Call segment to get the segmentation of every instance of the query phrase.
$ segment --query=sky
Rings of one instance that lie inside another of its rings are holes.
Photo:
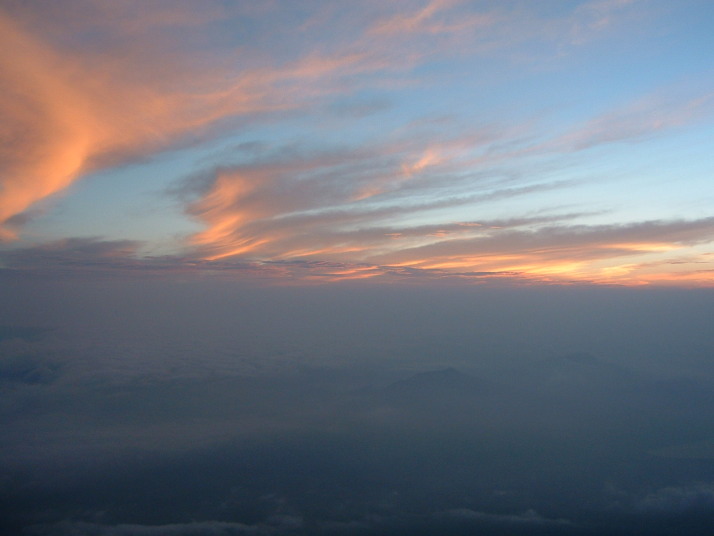
[[[111,3],[74,0],[57,3],[5,0],[0,7],[2,147],[0,185],[0,265],[5,271],[103,271],[222,272],[228,277],[306,283],[362,279],[424,281],[451,280],[500,285],[563,283],[711,287],[714,186],[710,153],[714,106],[711,23],[714,9],[709,1],[614,0],[533,2],[505,1],[279,2],[160,1]]]
[[[712,123],[714,119],[714,2],[689,0],[500,1],[420,0],[388,1],[0,0],[0,534],[38,536],[627,536],[714,535],[714,266]]]

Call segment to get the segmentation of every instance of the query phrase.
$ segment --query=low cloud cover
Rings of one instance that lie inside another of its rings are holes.
[[[714,466],[710,455],[714,341],[705,327],[712,313],[710,293],[674,290],[558,288],[532,289],[354,287],[249,288],[219,281],[148,283],[144,281],[87,282],[68,280],[40,285],[30,280],[2,292],[19,307],[3,313],[3,363],[2,504],[3,531],[53,535],[76,534],[460,534],[629,534],[644,527],[649,534],[705,534],[712,528],[711,499]]]

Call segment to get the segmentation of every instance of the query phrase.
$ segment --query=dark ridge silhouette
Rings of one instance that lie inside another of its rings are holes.
[[[394,403],[411,403],[409,404],[456,402],[481,397],[490,391],[489,383],[481,379],[462,372],[452,367],[418,373],[389,385],[383,390],[383,394],[387,401]]]

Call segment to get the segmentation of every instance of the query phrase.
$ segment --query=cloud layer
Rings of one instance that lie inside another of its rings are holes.
[[[710,121],[714,105],[711,92],[694,76],[686,81],[634,85],[623,94],[591,96],[575,65],[595,54],[593,77],[602,62],[620,62],[617,48],[645,42],[659,11],[645,17],[640,1],[590,1],[567,7],[431,0],[384,6],[369,2],[339,9],[319,3],[278,2],[259,6],[205,2],[199,10],[192,2],[110,5],[86,0],[70,0],[62,8],[12,1],[0,12],[1,136],[0,171],[0,240],[21,241],[24,225],[44,212],[77,181],[103,170],[120,170],[163,154],[183,155],[180,165],[156,166],[164,192],[201,229],[176,241],[185,247],[161,260],[142,258],[143,237],[108,237],[107,242],[133,244],[124,254],[127,266],[167,265],[281,267],[350,266],[344,272],[364,279],[387,273],[519,275],[524,281],[710,284],[711,214],[705,209],[685,210],[700,201],[672,189],[678,205],[656,191],[656,184],[665,184],[655,164],[643,165],[636,146],[675,138]],[[94,233],[42,245],[42,223],[30,242],[4,254],[6,267],[26,265],[30,251],[71,250]],[[565,78],[575,85],[558,100],[542,79],[559,88]],[[634,193],[623,203],[615,186],[624,176]],[[687,182],[707,194],[694,170]],[[532,91],[517,91],[523,80],[533,80]],[[641,23],[641,35],[632,38],[627,29]],[[636,49],[625,48],[630,62]]]

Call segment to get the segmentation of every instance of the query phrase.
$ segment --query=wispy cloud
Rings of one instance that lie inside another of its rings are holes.
[[[384,18],[376,23],[373,27],[369,29],[368,33],[376,36],[385,35],[391,36],[415,34],[419,35],[430,34],[451,34],[460,33],[480,27],[491,25],[496,19],[493,15],[486,13],[471,13],[465,16],[461,11],[450,9],[463,2],[456,0],[432,0],[422,6],[411,11],[407,10]]]
[[[541,278],[617,281],[643,271],[655,278],[653,263],[663,266],[684,248],[708,244],[710,221],[704,216],[691,222],[667,220],[605,226],[587,224],[587,215],[608,211],[606,195],[598,205],[559,194],[581,186],[583,173],[568,173],[570,154],[619,142],[638,141],[691,124],[714,111],[712,94],[700,91],[683,94],[658,88],[624,106],[615,106],[577,124],[547,126],[546,112],[530,109],[527,116],[477,121],[464,109],[439,122],[427,113],[395,118],[407,112],[391,94],[370,89],[435,84],[437,60],[458,65],[466,57],[487,57],[495,72],[535,51],[544,64],[562,57],[565,46],[575,50],[637,16],[640,1],[602,0],[555,9],[528,4],[490,4],[448,0],[410,1],[392,5],[360,4],[341,10],[320,4],[293,11],[290,3],[239,4],[156,1],[135,12],[125,6],[81,0],[68,0],[66,6],[38,10],[30,4],[10,3],[0,15],[0,73],[6,93],[0,103],[4,122],[0,137],[0,239],[11,240],[37,207],[93,171],[114,167],[170,149],[239,134],[232,149],[222,149],[193,163],[202,167],[179,187],[184,213],[203,227],[187,239],[186,250],[167,258],[166,265],[258,270],[262,273],[299,269],[316,275],[373,277],[384,274],[499,273]],[[98,243],[69,240],[32,249],[50,264],[82,262],[82,248],[99,248]],[[290,124],[304,129],[303,138],[247,142],[247,125],[276,126],[288,118],[309,120]],[[373,112],[391,116],[379,130],[361,126],[325,142],[335,131],[320,124],[328,115],[358,122]],[[162,264],[142,257],[129,240],[115,258],[100,250],[87,252],[95,266],[121,259],[143,268]],[[28,248],[5,252],[5,265],[30,261]],[[692,239],[675,234],[692,225]],[[338,266],[333,273],[324,270],[331,262]]]
[[[351,93],[378,73],[398,76],[438,53],[449,55],[500,49],[536,37],[550,39],[535,14],[489,10],[454,1],[411,2],[396,7],[376,9],[372,14],[360,8],[350,9],[350,21],[335,19],[346,37],[330,36],[331,42],[322,46],[305,42],[303,34],[308,28],[281,20],[279,6],[225,5],[221,3],[161,2],[136,4],[136,8],[79,0],[38,10],[29,4],[11,4],[0,16],[0,74],[6,92],[0,104],[4,124],[2,138],[2,191],[0,195],[0,235],[4,240],[15,238],[20,215],[39,201],[61,192],[86,173],[194,140],[202,139],[231,123],[227,119],[310,108],[318,98]],[[263,28],[266,34],[285,33],[287,46],[271,49],[242,40],[229,41],[225,28],[228,23],[251,25],[265,11],[274,15],[273,28]],[[440,160],[436,150],[404,164],[404,176]],[[308,20],[329,15],[330,9],[317,9],[302,18]],[[378,184],[361,192],[365,197],[382,190]],[[218,41],[207,37],[214,31],[223,41],[217,53]],[[448,35],[446,44],[431,40]],[[611,10],[597,7],[597,13]]]
[[[343,90],[340,79],[385,68],[384,59],[363,52],[347,51],[330,54],[308,51],[293,61],[260,66],[249,57],[228,71],[225,66],[201,67],[190,57],[165,56],[165,44],[152,34],[136,28],[137,20],[119,21],[125,33],[113,36],[120,41],[94,51],[88,47],[66,51],[26,28],[16,20],[0,12],[0,75],[7,92],[0,103],[4,119],[2,153],[2,191],[0,195],[0,230],[5,240],[16,236],[8,222],[37,202],[61,191],[87,172],[158,151],[187,140],[205,137],[212,125],[227,118],[289,110],[307,106],[311,99]],[[191,19],[196,5],[172,6],[170,18],[163,20],[154,13],[164,26],[205,23],[205,18]],[[99,9],[99,15],[114,16],[113,9]],[[149,24],[153,11],[149,9],[143,24]]]
[[[611,143],[640,141],[649,137],[701,120],[714,113],[714,93],[705,93],[685,98],[661,95],[650,95],[622,107],[597,116],[576,127],[569,132],[551,142],[551,147],[572,150],[584,150],[592,147]]]
[[[519,274],[503,272],[452,272],[443,270],[381,265],[370,263],[294,259],[290,260],[247,260],[235,257],[212,260],[189,255],[168,255],[157,257],[147,257],[140,254],[141,244],[127,241],[107,241],[96,238],[75,238],[66,240],[7,250],[0,253],[0,276],[15,277],[30,277],[37,276],[50,279],[112,277],[155,277],[168,278],[202,277],[209,274],[212,279],[238,280],[247,278],[254,281],[307,284],[329,282],[354,281],[368,279],[412,281],[421,279],[484,282],[497,279],[517,280]]]
[[[635,224],[590,226],[567,224],[578,214],[527,218],[521,220],[472,222],[405,228],[375,228],[320,236],[325,249],[306,249],[311,245],[286,233],[273,247],[292,245],[293,249],[272,257],[235,254],[204,256],[201,248],[191,254],[148,257],[139,255],[141,244],[125,241],[104,241],[97,239],[74,239],[5,251],[0,256],[1,273],[60,277],[92,274],[185,276],[206,274],[226,279],[245,278],[292,283],[355,281],[367,279],[399,281],[441,280],[504,285],[540,283],[705,285],[714,285],[714,260],[707,254],[681,256],[688,247],[710,245],[714,240],[714,222],[711,218],[691,221],[652,221]],[[348,245],[351,241],[372,246],[336,248],[335,241]],[[258,248],[262,245],[255,241],[245,246]]]
[[[569,33],[572,45],[582,45],[624,18],[628,22],[632,19],[633,13],[637,16],[641,15],[642,5],[636,10],[631,9],[637,4],[642,4],[641,0],[594,0],[581,4],[574,12]]]
[[[640,281],[646,283],[649,279],[647,274],[633,274],[643,259],[652,256],[659,259],[658,266],[663,267],[667,261],[660,256],[694,244],[710,244],[714,239],[714,220],[709,218],[696,221],[656,221],[633,224],[588,226],[582,225],[547,225],[534,230],[520,229],[490,229],[476,237],[452,239],[373,257],[372,262],[421,268],[459,269],[518,272],[525,277],[532,276],[608,283]],[[712,282],[709,276],[700,274],[697,280]],[[661,275],[651,277],[652,281],[664,279]],[[621,261],[628,258],[636,260]]]
[[[187,212],[206,226],[205,230],[194,235],[190,241],[199,248],[199,254],[210,260],[239,255],[246,258],[270,260],[324,256],[334,260],[362,260],[380,250],[396,248],[395,237],[402,238],[400,246],[421,244],[437,240],[446,233],[473,233],[476,228],[459,221],[447,221],[428,227],[398,223],[405,217],[427,215],[432,211],[522,196],[553,188],[568,187],[568,182],[523,181],[515,187],[491,172],[480,178],[470,155],[498,138],[472,134],[466,137],[446,140],[437,146],[422,149],[418,139],[394,140],[354,149],[336,149],[330,152],[294,148],[290,153],[279,148],[272,154],[233,167],[221,168],[192,180],[199,186],[199,198],[187,205]]]

